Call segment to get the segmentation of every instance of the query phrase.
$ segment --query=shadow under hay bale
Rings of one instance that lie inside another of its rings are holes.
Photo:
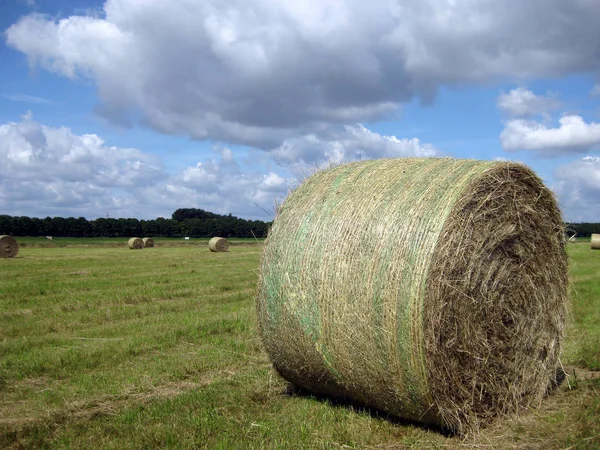
[[[407,426],[419,428],[425,431],[437,433],[446,437],[453,437],[454,432],[440,425],[426,423],[394,416],[377,409],[362,405],[357,405],[345,398],[339,397],[316,395],[308,391],[306,391],[291,383],[290,382],[280,394],[286,396],[308,399],[323,403],[336,408],[343,408],[353,412],[357,412],[367,414],[374,419],[382,419],[399,426]]]
[[[19,251],[19,246],[16,240],[12,236],[6,235],[0,235],[0,258],[11,258],[16,257]]]
[[[144,238],[142,239],[144,248],[150,248],[154,247],[154,240],[151,238]]]
[[[227,239],[219,237],[214,237],[209,241],[208,246],[211,252],[227,252],[229,248],[229,244],[227,240]]]
[[[515,163],[448,159],[396,159],[353,163],[322,171],[307,179],[281,206],[265,244],[256,303],[261,339],[276,369],[292,384],[316,394],[348,399],[402,418],[443,426],[464,435],[497,416],[539,404],[555,374],[563,333],[568,283],[563,222],[555,198],[531,170]]]
[[[142,239],[141,238],[133,237],[128,240],[128,245],[129,249],[143,249],[144,247],[144,243]]]
[[[600,234],[592,234],[591,237],[591,249],[593,249],[600,250]]]

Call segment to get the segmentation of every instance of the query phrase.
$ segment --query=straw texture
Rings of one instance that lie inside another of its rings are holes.
[[[142,239],[144,248],[148,247],[150,248],[154,247],[154,240],[151,238],[144,238]]]
[[[0,235],[0,258],[12,258],[17,256],[19,250],[19,246],[16,240],[12,236],[6,235]]]
[[[143,249],[144,247],[144,243],[142,239],[135,237],[133,237],[128,240],[128,247],[131,249]]]
[[[217,237],[213,237],[209,242],[208,246],[211,252],[227,252],[229,248],[229,244],[227,240],[225,238]]]
[[[592,234],[591,239],[591,249],[595,249],[600,250],[600,234]]]
[[[267,239],[261,264],[257,301],[258,326],[266,350],[279,373],[294,384],[316,394],[347,398],[407,419],[442,425],[464,435],[495,417],[540,402],[555,371],[563,331],[567,290],[567,264],[562,217],[552,194],[529,168],[514,163],[447,159],[398,159],[356,162],[320,172],[306,180],[282,205]]]

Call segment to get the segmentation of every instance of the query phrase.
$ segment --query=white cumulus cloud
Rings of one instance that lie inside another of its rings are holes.
[[[540,96],[525,88],[516,88],[507,93],[502,93],[497,100],[497,106],[503,111],[512,116],[516,116],[527,117],[547,114],[561,105],[556,99],[551,96]]]
[[[227,148],[215,149],[216,157],[196,164],[175,173],[167,173],[159,157],[137,149],[109,146],[96,134],[76,135],[67,127],[54,128],[37,123],[29,113],[21,121],[0,124],[0,214],[35,216],[70,216],[94,218],[108,214],[115,217],[155,218],[159,216],[168,217],[174,210],[184,207],[195,207],[218,213],[271,220],[264,210],[273,212],[275,203],[288,193],[296,180],[276,173],[242,170],[231,150]]]
[[[573,153],[585,153],[600,146],[600,124],[594,122],[586,123],[580,115],[566,115],[559,119],[559,126],[555,128],[550,128],[539,122],[520,119],[510,120],[506,123],[505,128],[500,135],[500,140],[505,151],[528,150],[538,151],[540,155],[551,156]]]
[[[216,213],[271,220],[277,206],[300,181],[320,164],[326,162],[336,163],[387,157],[436,156],[440,153],[431,145],[422,143],[417,139],[401,139],[376,133],[360,125],[342,127],[336,131],[287,140],[272,153],[259,152],[260,164],[246,164],[254,155],[239,160],[230,148],[217,146],[213,149],[214,155],[169,174],[158,156],[137,149],[109,146],[96,134],[77,135],[67,127],[54,128],[37,123],[29,113],[19,122],[0,123],[0,213],[12,215],[45,216],[81,216],[92,218],[102,216],[147,218],[168,217],[177,208],[200,208]]]
[[[285,140],[283,144],[272,152],[273,158],[279,165],[292,168],[298,174],[308,174],[317,167],[330,163],[336,164],[368,159],[411,157],[426,157],[441,156],[440,152],[431,144],[423,143],[417,138],[398,138],[373,132],[362,125],[358,124],[351,126],[347,125],[335,130],[320,134],[310,134]]]

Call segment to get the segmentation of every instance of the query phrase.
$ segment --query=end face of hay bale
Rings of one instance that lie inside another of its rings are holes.
[[[19,246],[16,240],[12,236],[6,235],[0,235],[0,258],[11,258],[16,257],[19,251]]]
[[[600,234],[592,234],[591,239],[591,249],[593,249],[600,250]]]
[[[442,425],[463,434],[496,417],[541,402],[555,369],[563,333],[567,291],[567,261],[562,218],[554,197],[535,174],[523,166],[512,163],[446,159],[401,159],[369,161],[349,164],[315,174],[289,196],[280,209],[264,247],[257,300],[257,313],[262,341],[276,369],[293,384],[317,394],[348,398],[403,418]]]
[[[131,249],[143,249],[144,247],[144,243],[142,239],[141,238],[133,237],[128,240],[128,247]]]
[[[142,238],[143,244],[145,249],[146,248],[150,248],[154,247],[154,240],[151,238]]]
[[[208,246],[211,252],[227,252],[229,248],[229,244],[227,240],[227,239],[219,237],[213,237],[209,242]]]

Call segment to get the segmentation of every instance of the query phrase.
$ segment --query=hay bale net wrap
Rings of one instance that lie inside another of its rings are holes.
[[[154,240],[151,238],[142,238],[144,248],[148,247],[149,248],[155,247],[154,246]]]
[[[0,258],[12,258],[17,255],[19,250],[19,246],[16,240],[12,236],[6,235],[0,235]]]
[[[227,252],[229,248],[229,244],[227,240],[227,239],[219,237],[213,237],[209,242],[208,246],[211,252]]]
[[[403,418],[442,425],[460,433],[470,432],[499,414],[509,413],[539,402],[544,395],[558,359],[566,311],[567,271],[563,223],[554,197],[535,174],[523,166],[511,163],[445,159],[401,159],[358,162],[319,172],[304,182],[282,205],[266,241],[261,265],[257,301],[258,323],[262,341],[276,369],[289,381],[316,394],[348,398]]]
[[[591,249],[596,249],[600,250],[600,234],[592,234],[591,237]]]
[[[141,238],[133,237],[128,240],[128,245],[129,249],[143,249],[144,247],[144,243],[142,239]]]

